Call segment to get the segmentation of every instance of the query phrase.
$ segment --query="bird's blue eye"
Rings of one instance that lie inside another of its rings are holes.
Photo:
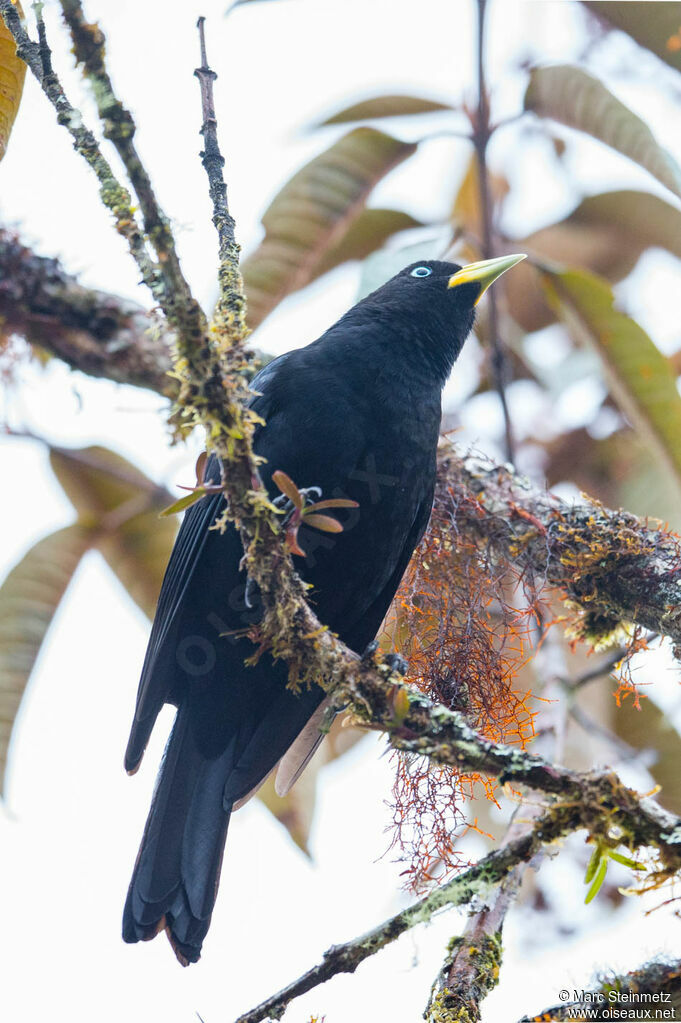
[[[432,269],[426,266],[420,266],[415,268],[411,271],[410,276],[415,277],[426,277],[432,275]]]

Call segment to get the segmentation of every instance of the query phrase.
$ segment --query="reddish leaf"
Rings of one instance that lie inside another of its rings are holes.
[[[335,533],[339,533],[343,531],[343,527],[337,520],[325,515],[321,515],[312,513],[314,514],[305,514],[304,519],[305,524],[325,532]]]
[[[280,470],[276,470],[272,475],[272,480],[278,488],[293,504],[299,511],[303,506],[303,497],[294,483],[287,474]]]
[[[354,508],[359,507],[359,503],[353,500],[347,499],[330,499],[317,502],[308,506],[306,513],[307,516],[311,512],[315,512],[323,509],[336,508]]]

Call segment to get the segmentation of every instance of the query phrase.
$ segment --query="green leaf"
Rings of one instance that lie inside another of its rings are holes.
[[[563,220],[540,229],[527,237],[515,239],[510,245],[560,264],[588,269],[614,283],[626,277],[635,266],[643,251],[653,246],[660,247],[681,259],[681,212],[677,207],[650,193],[634,190],[616,190],[587,197]],[[505,286],[509,309],[515,321],[527,331],[538,330],[555,321],[555,315],[546,302],[541,283],[533,267],[527,262],[518,266],[513,274],[507,277]]]
[[[525,98],[525,109],[533,111],[541,117],[548,117],[592,136],[637,163],[678,196],[681,196],[681,170],[671,155],[659,145],[646,123],[612,94],[601,81],[579,68],[568,65],[559,65],[532,70]]]
[[[651,51],[666,63],[681,72],[681,21],[678,2],[658,2],[652,3],[648,0],[628,0],[628,2],[602,2],[602,0],[589,0],[584,4],[587,9],[614,27],[627,33],[639,44]]]
[[[135,602],[151,618],[154,613],[158,595],[176,531],[174,518],[159,518],[160,513],[174,500],[165,488],[157,485],[136,467],[121,456],[103,447],[92,447],[83,449],[52,448],[50,455],[52,468],[75,508],[82,524],[96,527],[101,531],[95,545]]]
[[[256,328],[283,298],[308,284],[318,274],[320,264],[328,269],[328,251],[341,243],[353,222],[362,213],[367,198],[375,185],[397,165],[415,152],[416,144],[403,142],[372,128],[360,127],[347,134],[297,172],[276,196],[263,216],[265,236],[258,248],[243,262],[242,269],[248,301],[248,321],[251,328]]]
[[[25,63],[17,57],[15,42],[9,30],[0,15],[0,161],[4,156],[12,129],[19,107],[22,95],[26,69]],[[19,13],[23,18],[23,11],[20,4],[14,1]]]
[[[584,881],[585,884],[589,884],[595,875],[603,856],[603,848],[601,844],[597,843],[589,860],[585,874]]]
[[[584,900],[586,904],[590,903],[598,893],[606,877],[608,860],[605,857],[600,860],[591,885]]]
[[[161,517],[170,516],[181,512],[203,498],[206,494],[204,487],[198,487],[191,492],[180,498],[172,504],[164,509],[159,513]]]
[[[54,615],[80,561],[93,542],[92,531],[75,523],[46,537],[33,546],[10,572],[0,588],[0,792],[4,787],[4,775],[12,728],[29,678]]]
[[[615,399],[637,430],[662,457],[674,475],[677,484],[681,484],[681,400],[670,363],[636,322],[614,307],[614,296],[607,282],[589,273],[575,270],[552,271],[545,268],[542,273],[548,298],[559,316],[576,339],[594,347],[600,356]]]
[[[427,98],[408,95],[383,95],[361,101],[342,110],[320,122],[316,127],[380,118],[398,116],[407,116],[446,111],[451,112],[454,108],[447,104]]]
[[[607,854],[608,858],[625,866],[632,870],[638,871],[645,870],[645,865],[613,850],[608,850]]]

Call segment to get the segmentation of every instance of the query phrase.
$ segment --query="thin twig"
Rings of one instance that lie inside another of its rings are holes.
[[[482,219],[482,254],[484,259],[492,258],[495,250],[494,237],[493,208],[487,163],[487,147],[494,130],[490,121],[489,99],[486,85],[484,56],[485,44],[485,22],[486,0],[478,0],[477,72],[478,76],[478,104],[471,137],[477,156]],[[488,308],[492,374],[501,405],[504,419],[505,451],[507,461],[513,464],[515,460],[515,446],[511,419],[506,394],[508,363],[499,335],[499,322],[497,301],[492,288],[488,294]]]
[[[575,704],[569,708],[569,715],[587,734],[599,736],[612,746],[617,753],[621,761],[628,762],[640,758],[643,751],[639,749],[635,749],[585,712],[582,708]]]
[[[610,675],[629,654],[628,648],[620,646],[606,659],[591,669],[586,671],[568,685],[568,689],[572,690],[576,690],[580,689],[591,682],[599,679],[606,675]],[[646,644],[660,637],[655,633],[651,633],[645,637]]]
[[[137,152],[134,141],[136,126],[130,113],[117,97],[104,63],[105,37],[99,26],[86,21],[80,0],[61,0],[62,13],[71,33],[76,61],[83,65],[84,73],[91,83],[105,137],[113,143],[124,165],[142,210],[145,233],[152,243],[162,270],[161,275],[165,285],[165,303],[187,303],[191,298],[189,287],[182,273],[170,225],[158,202],[148,173]]]
[[[177,381],[170,376],[174,335],[162,317],[138,304],[113,294],[84,287],[76,278],[65,271],[58,260],[37,255],[11,232],[0,229],[0,314],[4,335],[17,334],[67,363],[72,368],[93,376],[151,389],[163,395],[172,396],[177,392]]]
[[[200,82],[203,120],[200,132],[204,140],[204,150],[200,155],[209,180],[209,190],[213,206],[213,222],[218,233],[220,270],[219,275],[220,292],[218,302],[218,314],[234,321],[245,338],[246,332],[246,311],[243,285],[238,269],[240,251],[235,239],[235,222],[228,208],[226,183],[223,175],[224,159],[219,148],[213,90],[213,84],[218,75],[208,66],[205,36],[205,17],[200,17],[197,22],[200,40],[201,66],[193,72]],[[236,273],[239,279],[234,279]]]
[[[117,179],[91,131],[85,126],[81,113],[71,104],[51,66],[47,41],[40,6],[36,4],[36,14],[41,42],[40,46],[32,41],[19,18],[13,0],[0,0],[0,12],[17,45],[17,55],[26,60],[46,96],[57,112],[57,120],[70,133],[75,150],[83,157],[94,172],[100,184],[100,197],[104,205],[113,215],[117,230],[125,239],[145,283],[160,304],[164,294],[163,283],[157,268],[147,252],[145,240],[136,219],[129,192]]]

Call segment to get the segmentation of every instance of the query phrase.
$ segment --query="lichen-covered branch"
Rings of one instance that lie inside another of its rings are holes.
[[[40,45],[31,40],[12,0],[0,0],[0,13],[15,41],[19,58],[25,60],[56,112],[58,122],[65,127],[71,136],[75,150],[84,158],[99,180],[101,201],[113,216],[117,231],[127,240],[129,249],[139,268],[143,279],[159,304],[164,296],[163,282],[158,270],[148,253],[145,239],[136,219],[130,194],[118,181],[110,165],[103,155],[94,135],[85,125],[81,113],[70,102],[52,68],[45,36],[40,5],[35,8],[40,34]]]
[[[428,922],[436,913],[451,907],[469,904],[474,899],[484,900],[518,863],[527,862],[542,848],[570,831],[569,814],[562,816],[558,814],[542,818],[530,833],[498,850],[491,852],[481,860],[423,898],[370,931],[351,941],[333,946],[325,953],[322,961],[293,982],[254,1008],[240,1016],[235,1023],[256,1023],[268,1019],[280,1019],[291,1001],[340,973],[352,973],[365,960],[418,924]]]
[[[130,113],[116,96],[104,62],[105,36],[98,25],[86,21],[80,0],[61,0],[63,17],[69,28],[74,45],[73,49],[77,62],[83,66],[84,72],[91,85],[105,137],[113,143],[122,161],[141,208],[145,235],[156,253],[158,274],[163,285],[163,306],[171,322],[177,316],[186,316],[185,308],[192,306],[191,292],[182,272],[169,222],[159,205],[150,177],[137,152],[135,144],[136,125]]]
[[[476,914],[476,926],[462,936],[454,937],[448,944],[442,968],[433,986],[424,1017],[427,1023],[480,1023],[480,1004],[488,994],[498,983],[502,952],[501,927],[496,928],[488,919],[492,912],[496,918],[499,909]]]
[[[323,960],[284,988],[238,1018],[234,1023],[257,1023],[269,1019],[280,1019],[291,1001],[340,973],[353,973],[361,963],[411,928],[429,920],[437,913],[449,907],[465,905],[474,900],[483,901],[522,864],[528,863],[537,853],[574,831],[591,825],[593,808],[588,800],[557,802],[522,835],[509,841],[414,904],[365,934],[344,944],[333,946],[325,953]],[[493,986],[500,959],[500,947],[488,933],[469,961],[472,969],[477,965],[485,976],[476,977],[474,982],[480,986],[480,999]],[[429,1023],[470,1023],[461,1012],[464,1006],[448,1005],[448,994],[439,999],[436,993],[431,1001]],[[668,837],[672,845],[676,844],[676,870],[681,866],[681,822],[676,820],[676,832]],[[456,940],[450,948],[454,956],[460,941]],[[601,813],[605,808],[600,806],[595,813]],[[471,1023],[477,1017],[470,1015]]]
[[[588,1018],[594,1020],[620,1018],[636,1019],[655,1018],[672,1020],[677,1018],[681,1008],[681,960],[671,961],[655,961],[627,974],[602,976],[589,987],[578,989],[566,989],[569,996],[568,1000],[546,1009],[536,1015],[524,1016],[518,1023],[540,1023],[547,1020],[556,1021],[577,1019],[586,1010],[589,1014]],[[620,1015],[614,1016],[612,1011],[618,1011]]]
[[[205,17],[198,18],[200,44],[201,66],[193,72],[199,81],[201,93],[203,120],[200,132],[204,141],[204,150],[201,154],[202,163],[209,181],[209,191],[213,206],[213,222],[218,234],[219,246],[219,296],[216,311],[216,317],[228,333],[242,341],[248,332],[246,324],[246,305],[239,265],[240,250],[235,237],[235,222],[229,210],[227,198],[227,187],[223,175],[224,159],[219,148],[213,90],[213,84],[218,75],[208,66],[205,36]]]
[[[447,947],[444,963],[432,987],[424,1018],[429,1023],[479,1023],[481,1016],[481,1003],[498,982],[503,953],[502,934],[506,916],[514,904],[529,863],[518,863],[500,883],[487,901],[486,907],[470,915],[462,934],[452,938]],[[552,760],[561,759],[565,729],[566,701],[560,699],[560,679],[564,670],[563,650],[549,630],[534,658],[535,675],[544,703],[538,724],[538,736],[533,749]],[[503,840],[502,847],[531,833],[544,809],[534,797],[518,803]],[[539,856],[533,859],[532,866],[537,869]]]
[[[656,527],[624,510],[613,511],[583,496],[578,502],[566,502],[511,470],[480,457],[448,455],[441,461],[436,502],[440,510],[451,517],[452,531],[486,546],[492,553],[538,581],[560,590],[581,612],[576,631],[597,647],[616,637],[622,625],[634,623],[681,644],[681,539],[667,529]]]
[[[58,260],[38,256],[10,232],[0,229],[0,332],[5,335],[15,333],[61,359],[73,368],[93,376],[149,388],[164,395],[175,395],[178,383],[168,375],[172,365],[171,349],[173,338],[164,321],[137,304],[105,292],[86,288],[64,270]]]

